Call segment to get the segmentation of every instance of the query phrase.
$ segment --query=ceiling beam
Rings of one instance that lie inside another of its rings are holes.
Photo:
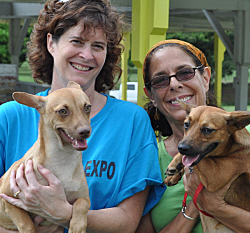
[[[194,10],[198,9],[217,10],[221,10],[225,11],[232,10],[246,10],[250,9],[250,1],[248,0],[208,0],[210,1],[204,0],[171,0],[170,3],[170,9],[187,9]]]
[[[229,38],[225,32],[225,31],[216,17],[211,10],[203,10],[204,13],[208,20],[212,26],[214,30],[220,38],[223,43],[225,46],[227,50],[227,51],[232,59],[233,60],[234,60],[233,45]]]

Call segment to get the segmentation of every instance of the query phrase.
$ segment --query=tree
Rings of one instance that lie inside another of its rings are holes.
[[[10,64],[11,62],[11,57],[9,51],[9,26],[8,24],[0,23],[0,63],[5,64]],[[29,38],[32,28],[30,27],[24,40],[23,46],[22,47],[21,52],[19,56],[19,66],[23,65],[22,64],[26,59],[27,50],[26,48],[26,44],[29,39]]]
[[[8,49],[8,40],[9,36],[8,25],[6,24],[0,24],[0,63],[10,63],[10,55]]]

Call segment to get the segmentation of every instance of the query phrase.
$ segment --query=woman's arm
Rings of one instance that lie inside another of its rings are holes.
[[[144,208],[146,202],[150,187],[148,187],[143,191],[139,192],[123,201],[115,207],[111,208],[96,210],[90,210],[88,213],[88,229],[87,227],[88,232],[105,232],[109,233],[116,232],[135,232],[136,229],[140,221]]]
[[[171,222],[160,231],[160,233],[177,233],[175,232],[182,233],[190,233],[194,227],[197,221],[188,219],[183,216],[182,212],[180,212]],[[136,232],[137,233],[154,233],[156,232],[153,226],[150,213],[148,213],[148,214],[142,217],[140,224]],[[198,211],[194,205],[192,201],[187,206],[186,213],[189,217],[196,218],[200,217]],[[165,213],[168,214],[170,213]]]
[[[160,231],[160,233],[176,233],[174,232],[183,233],[190,233],[193,229],[197,221],[188,219],[180,212],[169,224]],[[198,211],[194,205],[192,201],[190,201],[186,209],[186,215],[195,219],[199,219],[199,215]]]
[[[250,232],[250,221],[249,223],[250,216],[250,212],[231,205],[227,204],[224,200],[225,195],[229,187],[229,183],[228,185],[215,192],[209,192],[203,188],[198,197],[197,200],[202,209],[206,212],[210,214],[215,217],[215,218],[226,226],[238,233]],[[184,178],[183,176],[186,191],[189,195],[193,197],[197,187],[199,183],[199,181],[195,173],[190,174],[188,170],[189,169],[185,169],[185,173]]]
[[[238,233],[243,233],[250,232],[250,221],[249,223],[250,216],[250,212],[228,204],[224,201],[224,195],[222,197],[221,192],[223,195],[225,190],[220,190],[214,193],[211,193],[206,190],[203,190],[200,194],[198,198],[198,201],[202,208],[208,213],[209,213],[226,226]]]
[[[154,233],[156,232],[153,225],[151,217],[151,212],[148,213],[141,218],[139,225],[136,231],[136,233]]]
[[[16,173],[12,172],[10,181],[12,193],[14,193],[21,189],[21,193],[18,194],[18,199],[9,197],[5,195],[1,194],[1,197],[12,204],[24,209],[27,211],[32,212],[47,219],[53,223],[68,228],[72,213],[72,206],[67,202],[65,193],[59,180],[48,170],[42,166],[38,166],[39,173],[48,180],[49,186],[42,186],[36,179],[33,169],[32,161],[29,161],[26,166],[25,171],[23,164],[18,168]],[[150,188],[148,187],[143,191],[139,192],[123,201],[118,205],[116,207],[98,210],[90,210],[88,213],[88,231],[100,232],[135,232],[141,218]],[[26,178],[24,178],[24,172]]]

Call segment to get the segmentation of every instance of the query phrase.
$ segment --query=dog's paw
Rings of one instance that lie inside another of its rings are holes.
[[[167,175],[164,181],[164,183],[168,186],[173,186],[177,184],[181,179],[184,172],[184,168],[182,164],[181,165],[182,168],[178,167],[177,169],[174,168],[172,169],[168,167],[166,171],[165,175]]]
[[[179,173],[183,168],[184,167],[182,163],[179,163],[175,166],[174,166],[170,163],[166,170],[165,175],[169,176],[173,176]]]
[[[177,175],[171,176],[167,176],[164,181],[164,183],[168,186],[172,186],[176,185],[179,181],[180,179],[181,181],[182,175],[183,174],[178,173]]]

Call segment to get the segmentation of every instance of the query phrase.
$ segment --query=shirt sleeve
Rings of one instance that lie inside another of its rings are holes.
[[[165,191],[166,187],[162,181],[160,168],[158,158],[158,149],[155,135],[152,128],[147,114],[143,112],[139,117],[135,118],[134,131],[131,141],[130,150],[132,155],[128,161],[126,165],[126,174],[123,179],[116,201],[115,206],[121,201],[134,194],[143,190],[148,186],[150,186],[150,191],[145,207],[143,215],[145,214],[152,208],[156,205],[162,196]]]

